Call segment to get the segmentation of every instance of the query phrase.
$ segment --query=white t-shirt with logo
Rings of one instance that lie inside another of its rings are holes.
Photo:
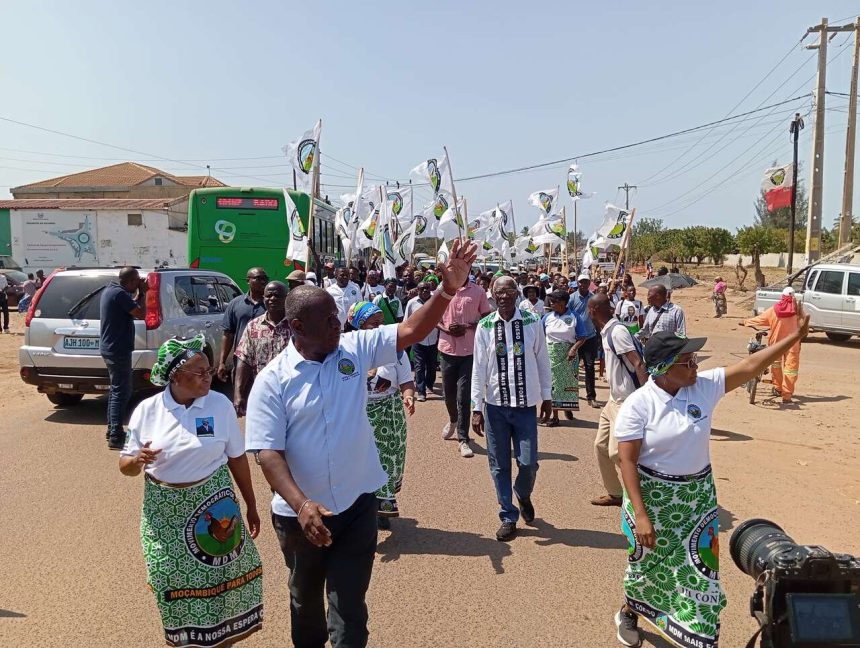
[[[637,389],[631,375],[634,370],[628,359],[624,356],[631,351],[636,351],[637,349],[631,334],[627,328],[616,320],[609,320],[601,331],[602,346],[604,351],[607,375],[609,383],[611,399],[616,402],[621,402]],[[612,350],[608,341],[610,334],[617,355]]]
[[[374,377],[369,377],[367,382],[368,388],[368,401],[373,402],[387,398],[400,391],[400,386],[413,381],[412,368],[407,354],[402,351],[397,363],[385,365],[376,369]],[[377,391],[378,383],[380,379],[388,380],[389,384],[388,388],[381,392]]]
[[[619,301],[615,309],[615,315],[625,326],[629,327],[634,326],[639,327],[639,319],[643,312],[642,302],[639,300],[624,300]]]
[[[126,443],[120,454],[124,456],[132,456],[138,453],[146,442],[151,442],[150,449],[162,449],[154,462],[145,468],[145,472],[156,479],[171,484],[195,482],[207,478],[231,458],[239,457],[245,452],[245,445],[234,408],[230,400],[219,392],[211,391],[205,396],[198,398],[188,407],[176,402],[167,386],[164,391],[141,402],[132,413],[128,426]]]
[[[613,432],[618,442],[642,440],[639,457],[639,464],[663,474],[679,476],[696,474],[710,464],[709,445],[713,412],[717,403],[725,395],[725,368],[719,368],[698,373],[696,384],[681,389],[674,397],[656,385],[653,379],[626,398],[619,411]]]
[[[349,310],[352,305],[361,300],[361,290],[356,284],[350,281],[346,287],[342,288],[335,282],[328,286],[325,290],[334,298],[338,311],[338,316],[341,326],[346,322]]]

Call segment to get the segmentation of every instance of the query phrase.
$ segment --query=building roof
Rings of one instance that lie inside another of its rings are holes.
[[[226,185],[218,179],[207,176],[177,176],[146,165],[132,162],[125,162],[113,165],[58,177],[14,188],[13,191],[20,189],[46,189],[80,187],[94,187],[137,186],[157,176],[165,178],[183,186],[200,187],[222,187]]]
[[[169,205],[177,199],[168,200],[162,199],[28,199],[0,200],[0,209],[37,209],[41,210],[56,209],[91,210],[166,210]]]

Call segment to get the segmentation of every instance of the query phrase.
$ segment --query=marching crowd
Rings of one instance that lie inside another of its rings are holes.
[[[513,540],[519,519],[530,525],[536,516],[532,495],[538,471],[538,425],[559,426],[559,411],[570,421],[579,408],[580,364],[583,368],[586,404],[601,411],[594,446],[604,490],[591,504],[620,507],[620,524],[629,544],[623,606],[614,615],[620,643],[638,646],[640,617],[685,645],[718,646],[720,610],[727,604],[719,583],[716,497],[708,447],[713,410],[720,398],[790,352],[808,329],[808,320],[790,296],[793,330],[763,351],[729,367],[698,372],[697,355],[706,339],[687,337],[685,315],[664,286],[651,286],[644,306],[629,274],[616,284],[593,279],[588,270],[572,276],[501,272],[488,276],[475,267],[475,246],[454,242],[449,259],[432,271],[409,267],[383,282],[374,270],[326,266],[318,288],[315,274],[295,271],[283,282],[271,280],[262,267],[248,270],[248,292],[232,301],[224,316],[224,345],[214,367],[203,351],[204,337],[170,341],[161,348],[151,381],[165,390],[135,407],[121,448],[120,470],[128,476],[146,474],[140,533],[150,584],[158,602],[168,645],[223,647],[262,627],[261,561],[252,541],[261,530],[247,456],[255,458],[273,492],[271,520],[289,570],[292,642],[297,647],[364,647],[368,642],[366,593],[370,583],[378,532],[399,514],[397,495],[403,485],[408,419],[436,388],[437,361],[448,419],[440,431],[444,439],[456,439],[460,456],[473,457],[472,435],[483,437],[499,506],[498,541]],[[130,268],[102,304],[102,318],[141,317],[145,301],[129,295],[147,288]],[[121,427],[120,402],[109,409],[111,448]],[[209,388],[214,374],[234,385],[232,400]],[[597,375],[608,381],[609,399],[597,403]],[[232,487],[231,474],[247,507],[245,524]],[[244,439],[236,417],[246,416]]]

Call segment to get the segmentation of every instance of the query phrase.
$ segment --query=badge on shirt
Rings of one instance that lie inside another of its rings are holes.
[[[697,405],[692,403],[687,406],[687,412],[689,416],[693,418],[694,422],[698,422],[702,420],[707,417],[702,415],[702,409]]]
[[[341,380],[346,380],[353,377],[357,376],[355,363],[351,359],[347,358],[343,358],[338,361],[337,367],[339,372],[344,376]]]
[[[214,417],[202,417],[195,420],[196,433],[198,437],[214,437]]]

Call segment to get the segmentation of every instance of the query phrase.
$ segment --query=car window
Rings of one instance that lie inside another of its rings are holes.
[[[815,270],[809,273],[809,277],[806,283],[806,289],[811,290],[814,285],[815,285],[815,281],[818,275],[818,270]]]
[[[847,293],[848,296],[860,296],[860,273],[853,273],[849,273]]]
[[[242,294],[242,293],[235,285],[222,282],[217,283],[218,292],[225,310],[228,304],[236,297]]]
[[[186,315],[196,314],[197,312],[194,302],[193,289],[191,283],[191,277],[185,276],[175,277],[174,286],[174,292],[176,300]]]
[[[113,280],[116,276],[106,275],[56,275],[51,280],[43,292],[38,302],[34,317],[41,318],[48,318],[67,319],[69,310],[86,296],[103,287]],[[91,319],[98,320],[100,316],[100,293],[96,293],[78,308],[75,313],[75,319]]]
[[[821,273],[816,286],[816,291],[831,294],[842,294],[842,286],[845,273],[841,271],[831,271],[823,270]]]
[[[223,309],[219,300],[216,279],[209,277],[191,277],[191,285],[193,290],[194,300],[198,313],[223,313]]]

